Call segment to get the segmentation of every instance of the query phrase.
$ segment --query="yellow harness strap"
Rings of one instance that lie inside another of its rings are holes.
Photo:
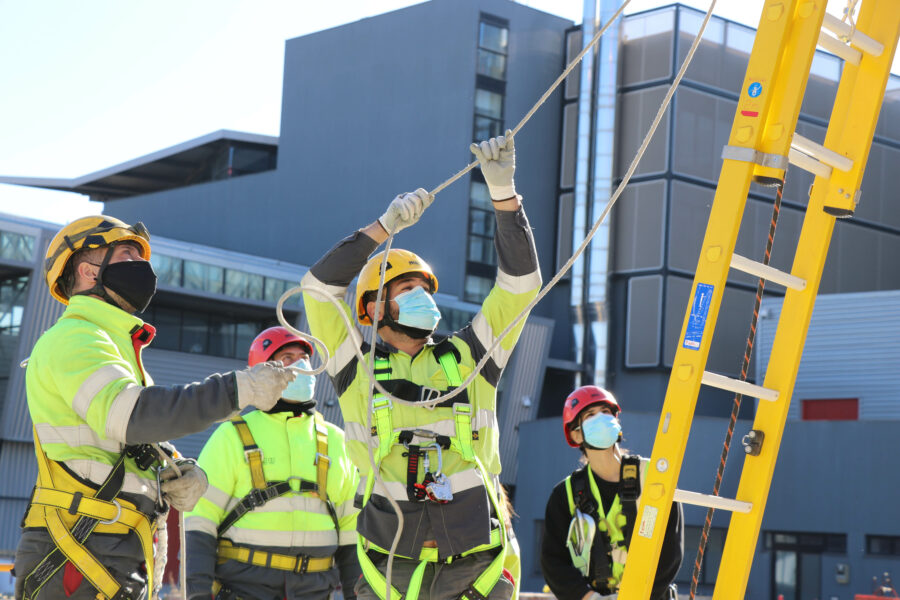
[[[315,464],[317,471],[317,483],[318,489],[317,494],[322,501],[328,503],[327,480],[331,460],[328,454],[328,430],[323,417],[319,412],[315,411],[314,414],[316,437],[316,449]]]
[[[227,560],[232,560],[257,566],[293,572],[301,574],[305,573],[322,572],[330,570],[334,563],[333,556],[316,558],[303,555],[295,556],[262,551],[233,545],[227,540],[221,540],[217,549],[217,558],[219,565]]]
[[[67,521],[78,515],[97,520],[91,532],[100,531],[107,527],[115,525],[123,526],[136,533],[141,544],[148,576],[148,589],[153,590],[154,557],[153,528],[148,517],[123,500],[115,499],[111,502],[85,496],[80,491],[72,492],[61,489],[54,482],[48,458],[44,452],[37,434],[34,429],[35,448],[38,466],[38,483],[31,503],[43,517],[43,523],[57,548],[78,569],[91,585],[107,598],[112,598],[118,593],[121,586],[99,561],[71,534],[70,527],[65,524],[62,511],[66,511]]]
[[[248,463],[251,473],[252,486],[257,489],[266,489],[267,483],[263,469],[263,454],[257,445],[250,431],[249,427],[244,419],[239,416],[232,419],[232,422],[239,436],[244,447],[244,452],[245,458]]]

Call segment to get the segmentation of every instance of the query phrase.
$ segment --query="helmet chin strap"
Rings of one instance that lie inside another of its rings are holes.
[[[95,295],[99,297],[109,304],[118,308],[125,310],[118,302],[116,302],[108,292],[103,284],[103,275],[110,261],[116,244],[114,243],[109,246],[99,267],[94,286],[86,290],[78,292],[72,295]]]
[[[382,318],[377,325],[379,329],[384,326],[386,326],[392,330],[406,335],[413,339],[419,340],[428,338],[433,334],[433,330],[422,329],[408,326],[402,324],[397,321],[386,311]]]

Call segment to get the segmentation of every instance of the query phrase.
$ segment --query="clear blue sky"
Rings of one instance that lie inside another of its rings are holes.
[[[304,0],[208,0],[139,2],[116,0],[0,0],[0,175],[75,178],[220,129],[231,129],[271,135],[279,135],[284,40],[417,3],[409,0],[333,0],[327,3]],[[81,195],[0,185],[0,210],[60,223],[101,209]],[[715,14],[756,26],[763,0],[720,0]],[[583,0],[526,0],[524,4],[580,22]],[[632,0],[628,13],[670,3],[657,0]],[[830,0],[829,11],[838,15],[846,0]],[[706,10],[710,0],[689,0],[684,3]],[[448,176],[460,165],[447,165]]]

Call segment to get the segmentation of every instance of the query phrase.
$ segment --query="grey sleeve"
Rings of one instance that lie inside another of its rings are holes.
[[[339,546],[335,553],[335,560],[339,569],[342,589],[345,600],[355,600],[356,597],[354,591],[355,585],[362,573],[357,556],[357,549],[355,544]]]
[[[372,252],[380,245],[374,240],[360,231],[357,231],[342,240],[310,268],[311,273],[320,281],[328,285],[346,287],[357,276]]]
[[[496,221],[495,248],[496,246],[499,267],[504,273],[514,276],[521,276],[528,275],[538,270],[538,264],[534,239],[524,208],[520,207],[517,211],[495,211]]]
[[[140,391],[129,418],[125,435],[125,444],[152,443],[172,439],[203,431],[211,425],[227,418],[238,409],[235,377],[233,371],[225,374],[213,374],[203,381],[180,386],[147,386]]]
[[[186,536],[187,599],[194,600],[199,598],[208,599],[212,598],[212,586],[215,574],[217,539],[210,535],[199,531],[187,531]]]

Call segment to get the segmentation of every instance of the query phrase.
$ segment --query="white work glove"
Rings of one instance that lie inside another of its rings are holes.
[[[181,512],[191,511],[208,488],[208,481],[205,473],[195,462],[188,460],[179,460],[175,463],[181,471],[182,476],[178,477],[173,466],[168,466],[161,471],[159,475],[161,482],[160,488],[163,496],[170,506]]]
[[[278,361],[257,364],[240,371],[235,371],[235,376],[237,387],[238,405],[240,410],[252,406],[264,411],[271,409],[278,401],[287,385],[296,378],[297,373],[294,369],[286,368]]]
[[[515,168],[515,149],[511,130],[507,130],[505,135],[492,138],[479,144],[471,144],[470,149],[479,161],[482,172],[490,192],[491,199],[495,201],[505,200],[517,196],[513,179]]]
[[[378,220],[384,229],[390,234],[394,234],[405,228],[415,224],[434,199],[434,195],[429,195],[426,190],[419,188],[414,192],[399,195],[392,200],[387,210]]]

